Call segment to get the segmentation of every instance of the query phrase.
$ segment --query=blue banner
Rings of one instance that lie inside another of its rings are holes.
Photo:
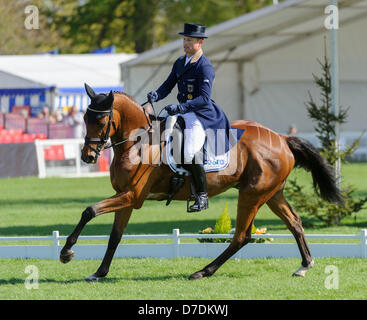
[[[92,51],[91,53],[99,54],[108,53],[115,53],[116,51],[116,49],[114,45],[104,48],[100,48]]]

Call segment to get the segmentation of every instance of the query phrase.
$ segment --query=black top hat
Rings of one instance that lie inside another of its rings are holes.
[[[201,38],[207,38],[205,31],[206,27],[204,25],[188,23],[185,23],[184,26],[184,32],[181,32],[178,34],[190,37]]]

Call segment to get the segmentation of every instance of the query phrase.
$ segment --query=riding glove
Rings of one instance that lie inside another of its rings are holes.
[[[159,99],[158,93],[156,91],[152,91],[148,93],[147,96],[148,101],[153,102],[157,102]]]
[[[165,107],[165,109],[170,116],[177,115],[175,114],[183,113],[183,111],[181,107],[181,105],[170,104]]]

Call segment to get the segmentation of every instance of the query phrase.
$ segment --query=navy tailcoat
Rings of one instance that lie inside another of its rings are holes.
[[[227,139],[229,134],[230,124],[228,119],[223,111],[211,98],[212,86],[215,75],[214,68],[203,53],[198,59],[193,59],[185,65],[185,56],[179,57],[174,64],[171,72],[166,80],[157,90],[158,100],[164,99],[172,90],[177,83],[178,89],[178,93],[177,98],[180,104],[181,113],[194,112],[203,126],[204,130],[212,129],[215,133],[217,129],[226,129]],[[229,148],[226,142],[226,152]]]

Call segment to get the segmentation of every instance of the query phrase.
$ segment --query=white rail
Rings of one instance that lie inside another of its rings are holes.
[[[228,243],[181,243],[179,239],[218,238],[232,238],[233,234],[180,234],[179,229],[173,229],[172,234],[143,235],[124,235],[122,239],[171,239],[173,243],[133,244],[122,244],[116,249],[115,257],[153,257],[162,258],[185,257],[201,257],[210,258],[217,257],[228,245]],[[53,245],[0,245],[0,258],[33,258],[58,259],[61,248],[60,241],[66,240],[67,236],[60,236],[58,231],[53,231],[52,236],[6,237],[0,237],[0,241],[52,241]],[[311,252],[314,257],[356,257],[367,258],[367,229],[362,229],[360,234],[307,234],[305,238],[312,239],[360,239],[359,243],[313,243],[309,244]],[[287,257],[300,257],[298,246],[294,243],[250,243],[233,256],[233,258]],[[103,245],[95,245],[77,245],[72,248],[76,254],[76,258],[83,259],[99,259],[103,258],[107,244]],[[292,234],[264,234],[260,235],[254,234],[252,238],[293,238]],[[110,236],[80,236],[78,240],[107,240]]]

